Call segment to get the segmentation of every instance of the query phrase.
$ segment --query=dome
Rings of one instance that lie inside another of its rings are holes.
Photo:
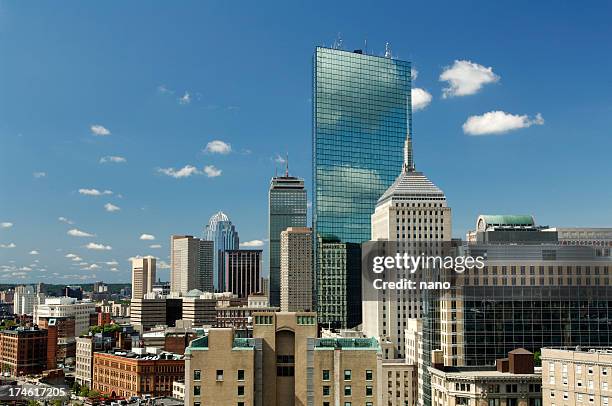
[[[221,211],[219,211],[210,218],[209,223],[210,224],[217,223],[223,221],[229,221],[229,217],[224,213]]]

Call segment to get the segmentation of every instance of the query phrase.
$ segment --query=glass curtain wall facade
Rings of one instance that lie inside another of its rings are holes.
[[[318,47],[315,52],[313,66],[313,216],[314,242],[319,239],[336,243],[361,243],[370,239],[371,229],[370,220],[378,199],[393,182],[403,161],[403,145],[411,125],[411,91],[410,62],[342,50]],[[343,296],[361,300],[352,292],[346,291],[348,281],[338,281]],[[325,302],[329,297],[318,294],[318,313],[333,304]],[[325,276],[326,269],[317,265],[316,276],[318,281]],[[319,258],[314,264],[323,264]],[[317,242],[314,256],[318,255]],[[319,313],[319,317],[326,318],[325,314]],[[317,282],[317,291],[322,289]],[[353,307],[349,304],[344,308],[349,309]]]
[[[215,291],[223,291],[226,284],[225,277],[225,250],[234,250],[239,248],[239,236],[237,231],[228,216],[224,213],[220,211],[212,216],[204,231],[204,240],[213,241],[214,246],[213,259],[213,283]]]
[[[280,306],[280,244],[281,232],[290,227],[306,227],[307,217],[307,198],[303,179],[286,175],[286,176],[272,178],[269,191],[269,265],[270,279],[269,298],[271,306]]]

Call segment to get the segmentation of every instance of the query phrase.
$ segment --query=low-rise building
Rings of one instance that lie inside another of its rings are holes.
[[[42,317],[73,317],[75,321],[75,334],[79,335],[87,332],[91,324],[91,315],[96,313],[96,304],[90,301],[81,301],[74,298],[66,297],[47,297],[43,304],[34,305],[34,323],[39,324]]]
[[[0,366],[3,372],[8,372],[12,376],[19,376],[33,374],[38,374],[46,369],[47,361],[47,351],[48,331],[34,327],[29,328],[21,327],[0,331]]]
[[[148,395],[152,397],[167,396],[172,396],[174,382],[184,379],[185,373],[185,363],[182,355],[165,352],[155,353],[150,353],[139,347],[131,352],[95,352],[93,356],[92,387],[101,393],[113,396],[127,397]]]
[[[417,391],[418,387],[417,382],[417,366],[414,364],[408,364],[404,359],[398,359],[394,360],[382,360],[382,370],[380,379],[382,383],[382,404],[389,406],[415,406],[417,403]]]
[[[519,349],[509,352],[508,358],[498,359],[495,367],[477,366],[470,366],[460,367],[443,365],[443,354],[441,350],[432,350],[432,362],[433,366],[428,368],[431,379],[431,394],[432,406],[542,406],[542,377],[540,369],[534,369],[534,357],[532,353],[523,349]]]
[[[609,406],[612,396],[612,347],[591,349],[578,347],[573,349],[567,349],[543,348],[541,353],[543,380],[543,406],[564,405],[576,405]]]

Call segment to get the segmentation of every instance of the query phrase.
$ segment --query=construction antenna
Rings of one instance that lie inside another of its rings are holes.
[[[392,54],[391,49],[389,42],[386,42],[385,47],[385,58],[392,58]]]
[[[333,47],[333,49],[340,49],[341,51],[343,44],[343,42],[340,31],[339,33],[338,31],[337,37],[334,42]]]
[[[286,153],[286,157],[285,162],[286,164],[285,177],[289,177],[289,166],[288,153]]]

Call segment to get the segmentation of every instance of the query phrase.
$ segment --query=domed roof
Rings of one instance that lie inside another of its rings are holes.
[[[394,183],[390,186],[380,198],[377,204],[380,204],[394,197],[399,197],[412,198],[416,197],[427,198],[445,198],[444,192],[434,184],[421,172],[406,170],[404,170],[397,178]]]
[[[221,211],[219,211],[210,218],[209,223],[209,224],[221,222],[219,221],[229,221],[229,217],[224,213]]]

